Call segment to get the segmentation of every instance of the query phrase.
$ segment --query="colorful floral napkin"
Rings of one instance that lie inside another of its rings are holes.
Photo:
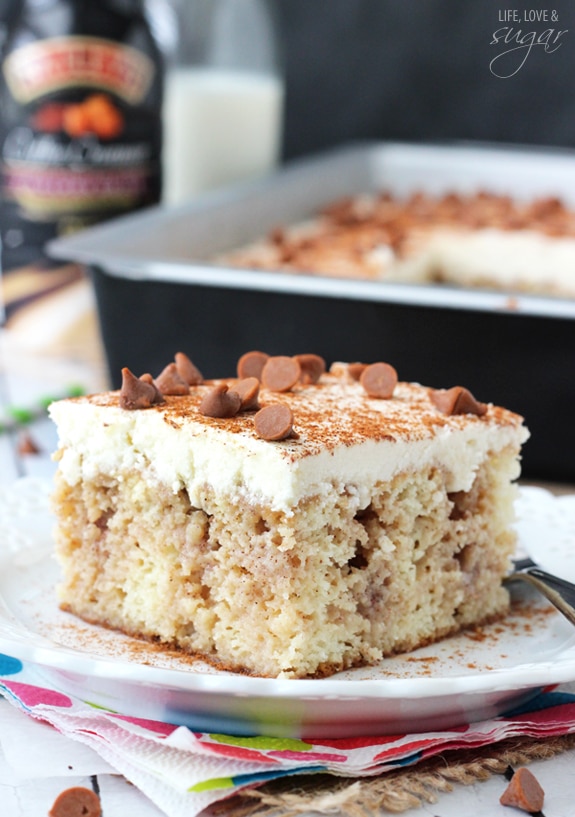
[[[9,656],[0,655],[0,694],[25,713],[52,726],[62,734],[92,748],[111,767],[134,784],[168,817],[193,817],[212,803],[230,796],[242,788],[283,776],[319,772],[353,777],[380,774],[396,768],[415,764],[422,759],[447,749],[478,747],[515,736],[549,737],[575,732],[575,685],[543,690],[527,704],[491,720],[440,732],[365,738],[304,740],[258,736],[244,737],[193,732],[186,727],[130,717],[100,708],[46,686],[33,667]]]

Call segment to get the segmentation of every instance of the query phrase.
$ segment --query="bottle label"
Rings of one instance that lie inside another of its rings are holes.
[[[71,35],[37,40],[16,48],[6,56],[1,66],[3,124],[0,145],[0,165],[2,184],[2,219],[0,224],[3,252],[22,250],[28,245],[39,250],[46,241],[110,217],[158,202],[160,196],[161,102],[156,62],[150,54],[121,42],[96,37]]]
[[[145,54],[131,47],[97,38],[70,36],[35,42],[20,48],[7,57],[3,66],[5,79],[12,95],[18,103],[25,105],[42,96],[73,86],[92,86],[113,93],[132,105],[140,103],[147,93],[154,75],[154,62]]]

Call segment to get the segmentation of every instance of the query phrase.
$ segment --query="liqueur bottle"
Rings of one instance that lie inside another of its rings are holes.
[[[6,269],[41,260],[46,241],[103,220],[159,201],[161,193],[161,114],[163,87],[162,55],[154,37],[142,0],[17,0],[7,7],[0,67],[0,235],[2,243],[2,267]]]

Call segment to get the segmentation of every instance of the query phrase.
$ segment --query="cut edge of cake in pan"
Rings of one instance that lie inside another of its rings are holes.
[[[384,190],[378,193],[351,196],[335,201],[306,221],[278,226],[268,234],[247,245],[233,249],[218,258],[218,262],[233,266],[345,278],[416,284],[447,284],[452,286],[504,290],[567,298],[575,296],[572,271],[575,260],[575,211],[557,197],[538,197],[524,201],[486,191],[466,195],[450,192],[436,196],[420,191],[404,198]]]
[[[479,402],[462,386],[444,390],[399,381],[390,364],[334,364],[329,371],[317,355],[274,356],[253,352],[239,359],[237,376],[208,382],[181,352],[156,379],[124,370],[122,390],[59,401],[49,407],[60,437],[54,506],[57,516],[56,553],[63,574],[58,594],[62,608],[85,620],[181,650],[232,671],[279,678],[324,677],[350,667],[373,664],[390,655],[405,652],[505,614],[510,600],[502,583],[515,547],[514,502],[521,446],[529,435],[520,416],[503,408]]]

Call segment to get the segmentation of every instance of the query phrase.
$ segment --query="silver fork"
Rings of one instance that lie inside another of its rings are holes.
[[[523,581],[536,589],[568,619],[575,626],[575,584],[548,573],[540,568],[529,558],[514,561],[514,571],[505,578],[504,583],[511,583],[517,581]]]

